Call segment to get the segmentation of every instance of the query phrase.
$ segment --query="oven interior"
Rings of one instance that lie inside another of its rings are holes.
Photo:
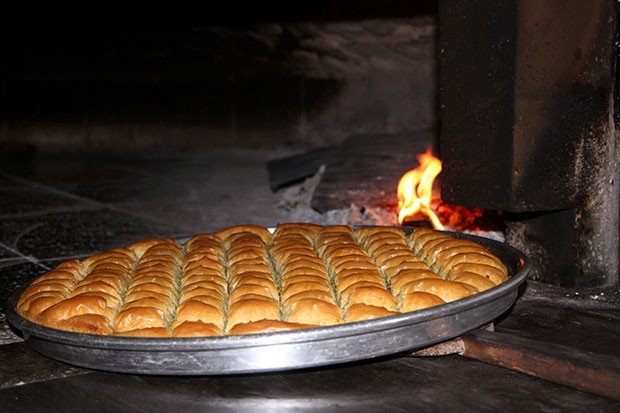
[[[607,0],[562,3],[523,1],[496,2],[432,0],[414,2],[305,2],[296,6],[230,5],[220,11],[166,25],[145,22],[117,25],[75,24],[9,27],[10,44],[3,53],[0,146],[4,191],[12,195],[17,185],[26,183],[52,197],[60,193],[85,204],[90,216],[72,227],[59,216],[73,207],[46,204],[46,225],[34,224],[41,215],[25,204],[7,203],[2,247],[9,253],[0,260],[4,268],[22,261],[48,266],[63,255],[85,254],[139,234],[184,235],[236,223],[304,220],[322,223],[393,223],[397,182],[401,175],[418,164],[417,156],[430,146],[444,164],[438,181],[444,203],[482,209],[503,219],[498,227],[506,243],[524,252],[533,263],[525,309],[503,331],[518,331],[529,323],[538,327],[531,337],[617,358],[619,353],[613,344],[618,335],[620,245],[618,111],[616,2]],[[66,232],[88,228],[101,216],[123,210],[140,217],[159,216],[137,230],[131,218],[121,223],[124,231],[95,230],[85,244]],[[73,246],[49,245],[43,251],[33,239],[52,237]],[[565,336],[557,320],[588,326]],[[527,306],[540,304],[551,317],[546,321]],[[138,194],[128,179],[142,182],[150,190]],[[171,190],[164,200],[158,190]],[[597,341],[595,331],[608,331]],[[423,219],[410,225],[429,225]],[[267,179],[255,172],[264,168]],[[609,376],[619,377],[614,366]],[[31,235],[38,225],[43,232]]]

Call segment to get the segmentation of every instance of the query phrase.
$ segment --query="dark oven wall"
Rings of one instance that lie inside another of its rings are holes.
[[[526,252],[534,262],[533,278],[562,285],[618,285],[619,249],[619,137],[614,116],[616,106],[617,2],[611,0],[548,2],[510,0],[488,4],[474,0],[453,1],[441,0],[439,22],[441,131],[440,138],[444,169],[442,173],[442,198],[451,203],[507,211],[507,242]]]
[[[127,25],[76,19],[67,24],[49,20],[45,25],[34,22],[5,27],[3,39],[2,91],[0,141],[20,141],[45,149],[78,150],[208,149],[221,146],[309,149],[340,141],[354,133],[391,133],[435,127],[436,121],[436,2],[331,2],[297,2],[295,6],[229,3],[218,12],[187,14],[181,20],[135,20]]]

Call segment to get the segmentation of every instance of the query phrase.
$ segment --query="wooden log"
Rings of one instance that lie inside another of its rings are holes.
[[[557,345],[524,338],[512,335],[482,330],[475,330],[461,337],[463,344],[460,354],[466,357],[517,371],[546,380],[620,401],[620,358],[587,352],[581,352],[569,346]]]

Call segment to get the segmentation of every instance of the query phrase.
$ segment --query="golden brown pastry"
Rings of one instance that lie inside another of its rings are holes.
[[[401,312],[406,312],[415,311],[443,304],[446,302],[438,296],[427,292],[416,291],[411,293],[401,295]]]
[[[68,260],[35,280],[24,290],[16,305],[17,312],[26,319],[48,327],[80,333],[137,337],[203,337],[227,335],[265,333],[311,328],[368,320],[427,308],[458,300],[491,288],[506,280],[508,275],[504,264],[479,243],[456,238],[442,232],[421,228],[407,234],[398,228],[377,226],[354,229],[346,225],[322,226],[312,224],[288,223],[280,225],[273,231],[254,225],[239,225],[211,234],[197,234],[182,244],[167,238],[146,239],[128,246],[99,253],[83,260]]]
[[[497,284],[507,280],[507,270],[502,261],[481,245],[469,240],[457,239],[447,234],[425,228],[418,228],[407,237],[412,250],[437,273],[445,279],[453,279],[459,272],[468,271],[485,277]],[[466,269],[461,265],[467,265]]]
[[[237,335],[275,332],[296,330],[308,328],[317,327],[312,325],[307,325],[274,320],[260,320],[253,322],[238,324],[233,327],[228,333],[232,335]]]
[[[222,329],[211,323],[199,321],[185,321],[173,327],[172,335],[175,337],[198,337],[217,336],[221,335],[221,330]]]

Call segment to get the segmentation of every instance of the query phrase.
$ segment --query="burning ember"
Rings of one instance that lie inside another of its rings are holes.
[[[442,165],[440,160],[432,155],[432,150],[428,147],[426,153],[417,156],[420,165],[416,168],[409,171],[402,176],[399,182],[397,191],[398,197],[398,222],[402,225],[406,218],[419,214],[422,214],[429,218],[432,224],[435,229],[443,230],[444,226],[440,221],[437,215],[431,208],[433,185],[435,179],[442,170]]]

